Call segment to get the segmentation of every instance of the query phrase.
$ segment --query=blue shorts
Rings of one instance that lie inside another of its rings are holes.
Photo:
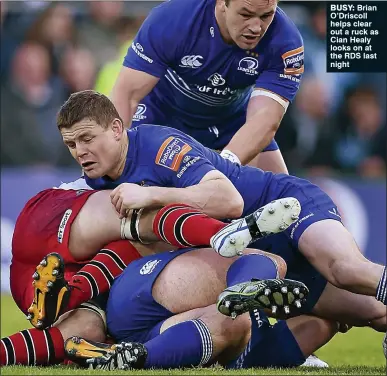
[[[152,287],[162,270],[176,257],[195,249],[182,249],[182,250],[167,252],[142,258],[131,263],[115,281],[111,289],[107,307],[107,324],[109,333],[117,342],[128,341],[145,343],[160,334],[160,328],[164,321],[174,314],[155,301],[152,295]],[[252,332],[254,336],[251,340],[248,349],[257,353],[257,366],[267,367],[272,366],[294,366],[303,363],[303,356],[296,340],[284,321],[280,321],[272,326],[264,312],[259,311],[259,315],[251,313],[252,321]],[[235,361],[231,362],[228,368],[239,368],[244,366],[240,359],[243,354]]]
[[[162,125],[177,129],[189,135],[207,147],[216,150],[221,150],[226,146],[237,131],[242,127],[246,120],[246,110],[242,111],[231,118],[225,123],[217,124],[215,123],[208,127],[193,127],[188,125],[183,118],[180,118],[172,108],[164,108],[164,104],[151,92],[142,101],[133,117],[132,122],[133,127],[143,124],[153,124]],[[271,142],[263,151],[271,151],[279,149],[274,138]]]
[[[250,245],[249,248],[256,248],[272,253],[277,254],[283,258],[287,264],[287,273],[286,278],[297,280],[306,284],[310,291],[307,303],[302,309],[302,313],[309,313],[312,309],[320,297],[327,283],[327,281],[309,262],[300,252],[298,248],[298,243],[301,236],[306,229],[314,223],[327,219],[332,219],[341,222],[341,218],[337,207],[330,197],[317,186],[306,180],[284,175],[283,177],[273,179],[269,185],[264,199],[258,199],[256,203],[251,207],[250,211],[253,211],[275,199],[286,197],[294,197],[298,199],[301,205],[301,212],[298,221],[289,227],[286,231],[257,241]]]
[[[118,341],[128,341],[145,343],[160,334],[160,328],[163,322],[174,314],[155,301],[152,295],[152,288],[158,276],[167,265],[171,261],[176,257],[190,251],[194,251],[194,249],[182,249],[177,251],[165,252],[136,260],[129,264],[124,271],[114,282],[111,288],[107,306],[107,319],[108,333]]]
[[[286,321],[281,320],[273,325],[270,324],[265,314],[259,310],[260,320],[258,326],[254,327],[257,323],[252,322],[252,337],[243,353],[238,356],[238,358],[228,364],[225,368],[230,369],[234,369],[262,367],[293,367],[301,365],[305,362],[305,358],[293,334],[288,327]],[[251,358],[246,362],[246,356]],[[250,314],[253,321],[253,314]]]

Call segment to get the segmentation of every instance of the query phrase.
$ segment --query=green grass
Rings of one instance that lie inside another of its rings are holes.
[[[354,328],[345,334],[339,334],[328,344],[317,352],[320,357],[330,364],[330,368],[321,370],[301,368],[295,369],[255,369],[235,371],[226,371],[221,368],[197,369],[162,371],[129,371],[103,372],[103,374],[160,375],[233,375],[353,375],[386,375],[386,363],[381,346],[383,335],[367,328]],[[9,296],[1,296],[1,337],[7,336],[30,326],[24,316],[17,308]],[[1,368],[1,375],[96,375],[96,371],[85,370],[62,366],[50,367],[28,367],[15,366]]]

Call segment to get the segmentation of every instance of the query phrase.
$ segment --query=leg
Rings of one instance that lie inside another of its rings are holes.
[[[324,291],[313,310],[313,314],[323,318],[340,322],[355,326],[370,326],[376,330],[383,332],[387,330],[387,324],[386,309],[384,305],[370,296],[358,295],[345,290],[340,289],[328,283]]]
[[[101,249],[104,245],[120,239],[139,240],[150,242],[162,241],[181,248],[202,245],[209,245],[211,237],[222,228],[225,224],[185,205],[174,204],[159,210],[147,210],[136,212],[130,211],[129,216],[121,221],[110,200],[110,191],[100,191],[91,195],[84,204],[71,225],[69,240],[69,249],[75,260],[85,260],[94,256],[97,249]],[[195,230],[201,227],[201,231]],[[163,247],[161,251],[167,250]]]
[[[105,338],[105,325],[100,315],[88,310],[80,309],[71,312],[62,317],[55,326],[43,331],[34,328],[22,331],[13,335],[1,339],[0,348],[0,363],[2,366],[18,364],[27,366],[38,365],[52,365],[61,363],[65,360],[64,340],[70,336],[75,335],[83,336],[91,340],[103,341]]]
[[[276,173],[283,173],[288,174],[288,171],[285,162],[279,149],[275,150],[267,151],[262,152],[255,157],[252,161],[250,161],[248,165],[259,168],[265,171],[270,171]]]
[[[139,258],[140,256],[134,247],[127,241],[123,241],[112,242],[105,247],[88,263],[77,271],[67,283],[64,277],[65,265],[62,258],[59,254],[53,253],[46,256],[37,268],[33,276],[34,280],[34,299],[28,311],[29,313],[28,318],[32,325],[40,329],[48,327],[57,320],[59,316],[68,311],[78,307],[82,303],[95,298],[99,295],[107,292],[110,288],[114,278],[121,274],[127,265],[134,260]]]
[[[268,323],[267,319],[264,314],[260,311],[258,322],[254,314],[250,314],[251,318],[251,337],[248,345],[244,351],[236,358],[225,366],[230,369],[261,367],[292,367],[302,365],[306,358],[313,352],[330,340],[337,330],[337,324],[322,319],[304,315],[284,321],[280,321],[272,326]]]
[[[338,330],[337,322],[308,315],[302,315],[286,320],[286,324],[292,333],[306,359],[308,357],[331,340]]]
[[[154,283],[152,291],[153,298],[164,307],[175,314],[191,310],[201,306],[208,306],[217,300],[218,296],[226,286],[255,278],[259,279],[280,278],[286,274],[286,265],[280,257],[256,250],[247,250],[248,254],[239,258],[224,258],[218,255],[210,249],[200,249],[182,254],[167,265]]]
[[[373,263],[365,258],[360,252],[355,241],[352,236],[339,221],[328,219],[311,224],[301,235],[298,245],[301,252],[308,260],[329,282],[338,287],[355,293],[373,296],[377,295],[378,286],[383,278],[384,267]],[[386,294],[384,294],[385,305],[386,303]]]

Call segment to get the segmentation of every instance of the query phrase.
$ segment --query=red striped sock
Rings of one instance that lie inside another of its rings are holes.
[[[183,204],[171,204],[159,210],[153,222],[153,231],[161,240],[178,247],[190,247],[210,244],[210,238],[225,226],[226,224],[210,217],[198,210]]]
[[[29,366],[38,365],[51,365],[63,362],[65,354],[64,347],[64,340],[59,329],[55,327],[53,327],[46,330],[39,330],[35,328],[24,330],[8,337],[2,338],[0,344],[0,364],[3,366],[20,364],[21,365]]]
[[[67,311],[77,307],[82,303],[96,297],[96,296],[109,290],[114,279],[119,276],[129,263],[139,258],[139,254],[132,244],[126,240],[121,240],[109,244],[103,249],[77,273],[72,278],[68,284],[74,288],[71,292],[69,302],[67,306]]]

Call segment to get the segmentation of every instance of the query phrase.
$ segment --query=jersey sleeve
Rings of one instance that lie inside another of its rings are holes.
[[[142,25],[128,50],[124,60],[123,65],[133,69],[142,71],[159,78],[164,75],[168,67],[173,61],[177,37],[178,33],[173,33],[166,20],[170,17],[168,9],[168,4],[164,4],[152,10]]]
[[[281,43],[273,48],[270,61],[266,69],[259,76],[255,84],[255,89],[263,89],[274,93],[291,102],[292,102],[299,88],[302,75],[304,71],[304,47],[301,35],[296,31],[292,39]]]
[[[209,172],[216,169],[212,163],[206,157],[202,150],[197,146],[195,141],[187,137],[176,135],[165,135],[156,141],[154,136],[153,141],[155,148],[151,148],[158,151],[154,155],[154,170],[163,186],[183,188],[198,184],[205,175]]]

